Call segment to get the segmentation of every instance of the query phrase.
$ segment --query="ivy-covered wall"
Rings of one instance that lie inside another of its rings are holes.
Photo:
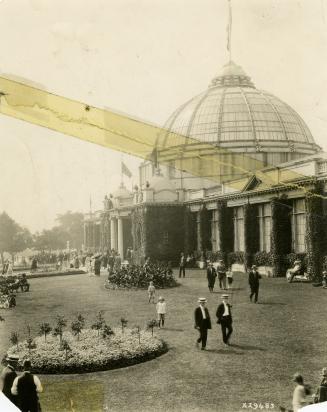
[[[244,239],[245,247],[244,254],[245,262],[245,267],[248,268],[253,264],[253,256],[258,250],[259,252],[260,244],[259,238],[260,239],[258,219],[258,206],[253,204],[245,204],[244,207]]]
[[[323,192],[323,188],[321,184],[317,182],[315,185],[314,189],[307,193],[306,200],[307,223],[306,232],[307,256],[307,270],[311,278],[316,281],[322,280],[323,260],[325,251],[326,241],[326,231],[325,233],[326,218],[324,215]]]
[[[179,260],[180,253],[184,250],[184,240],[185,236],[184,223],[184,219],[185,207],[178,205],[174,206],[166,205],[161,206],[151,205],[147,205],[144,210],[145,220],[145,254],[146,256],[156,260],[169,260],[177,264]]]
[[[223,259],[227,265],[227,253],[233,252],[234,246],[234,226],[233,213],[233,209],[227,207],[227,201],[217,201],[218,221],[218,231],[220,250],[222,254]]]
[[[200,238],[201,252],[204,252],[211,251],[212,247],[211,238],[211,211],[207,210],[205,206],[204,204],[200,212]]]
[[[133,264],[143,264],[145,259],[146,253],[146,248],[145,229],[146,223],[145,208],[141,206],[135,208],[132,213],[131,217],[132,227],[133,251]]]
[[[291,253],[292,243],[291,215],[292,205],[290,200],[279,198],[274,198],[271,202],[272,225],[271,234],[271,251],[273,267],[273,272],[274,276],[285,276],[287,268],[285,264],[284,255]]]
[[[188,207],[186,207],[184,213],[184,230],[185,234],[184,245],[184,252],[186,256],[189,254],[193,253],[197,248],[197,214],[193,212],[193,214]]]

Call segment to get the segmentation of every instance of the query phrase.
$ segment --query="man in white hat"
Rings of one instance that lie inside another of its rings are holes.
[[[10,401],[16,405],[17,405],[17,396],[12,394],[11,392],[11,388],[15,379],[17,376],[16,369],[18,364],[19,358],[17,355],[8,355],[6,358],[7,365],[3,370],[1,376],[1,389],[3,393]]]
[[[194,314],[195,322],[195,328],[199,331],[200,335],[196,342],[196,343],[197,348],[200,342],[201,344],[201,350],[205,350],[207,341],[207,337],[208,329],[211,329],[211,321],[208,309],[205,306],[206,302],[206,298],[199,298],[198,301],[199,305],[195,310]]]
[[[219,304],[217,308],[216,314],[217,318],[217,323],[221,325],[221,326],[223,341],[225,345],[229,345],[230,338],[233,331],[232,324],[232,317],[231,306],[228,301],[229,297],[229,295],[228,294],[224,294],[220,297],[222,297],[222,303]]]

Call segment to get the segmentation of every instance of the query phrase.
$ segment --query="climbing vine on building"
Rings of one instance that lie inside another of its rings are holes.
[[[306,229],[307,260],[307,270],[311,278],[316,281],[320,281],[322,276],[323,259],[326,243],[326,236],[325,232],[326,224],[326,217],[324,216],[323,197],[323,188],[320,182],[315,182],[314,189],[307,192],[305,199],[307,220]]]

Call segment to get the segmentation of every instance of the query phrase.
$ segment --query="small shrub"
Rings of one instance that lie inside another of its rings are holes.
[[[44,339],[46,343],[47,337],[47,336],[52,330],[52,328],[49,323],[44,322],[39,325],[39,331],[41,335],[44,335]]]
[[[127,325],[128,321],[128,320],[122,317],[120,320],[121,324],[122,333],[124,333],[124,330]]]
[[[147,324],[147,328],[151,330],[152,338],[153,336],[153,331],[154,329],[157,325],[157,321],[156,319],[152,319],[148,321]]]
[[[113,335],[114,335],[114,332],[110,326],[106,325],[105,324],[101,331],[102,336],[104,339]]]
[[[19,338],[19,334],[17,332],[13,331],[11,334],[10,338],[10,342],[14,345],[16,345],[18,349]]]
[[[99,311],[96,317],[96,321],[95,322],[91,327],[92,329],[97,330],[98,334],[98,337],[100,334],[100,330],[104,327],[105,323],[105,321],[103,315],[103,311]]]
[[[67,324],[67,320],[62,316],[61,315],[57,315],[56,318],[56,325],[53,331],[53,335],[55,336],[59,336],[60,346],[62,343],[63,331]]]

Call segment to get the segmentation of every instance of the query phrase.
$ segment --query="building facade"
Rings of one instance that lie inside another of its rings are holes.
[[[320,276],[323,265],[326,241],[326,204],[327,156],[314,141],[310,131],[300,116],[284,102],[269,93],[257,89],[241,67],[229,62],[219,76],[215,77],[206,91],[187,102],[175,111],[159,134],[157,144],[159,163],[147,160],[140,165],[139,185],[131,192],[122,185],[116,192],[105,198],[103,210],[85,217],[84,230],[86,249],[98,250],[115,249],[124,257],[128,248],[132,248],[134,261],[138,263],[148,256],[154,259],[177,261],[181,251],[194,256],[197,261],[222,258],[230,265],[239,264],[246,266],[255,263],[274,276],[284,275],[287,268],[297,256],[304,260],[308,271],[313,276]],[[198,157],[204,150],[211,168],[197,167]],[[186,159],[191,168],[185,171],[180,159]],[[217,148],[224,151],[217,162]],[[195,176],[190,170],[201,170]]]

